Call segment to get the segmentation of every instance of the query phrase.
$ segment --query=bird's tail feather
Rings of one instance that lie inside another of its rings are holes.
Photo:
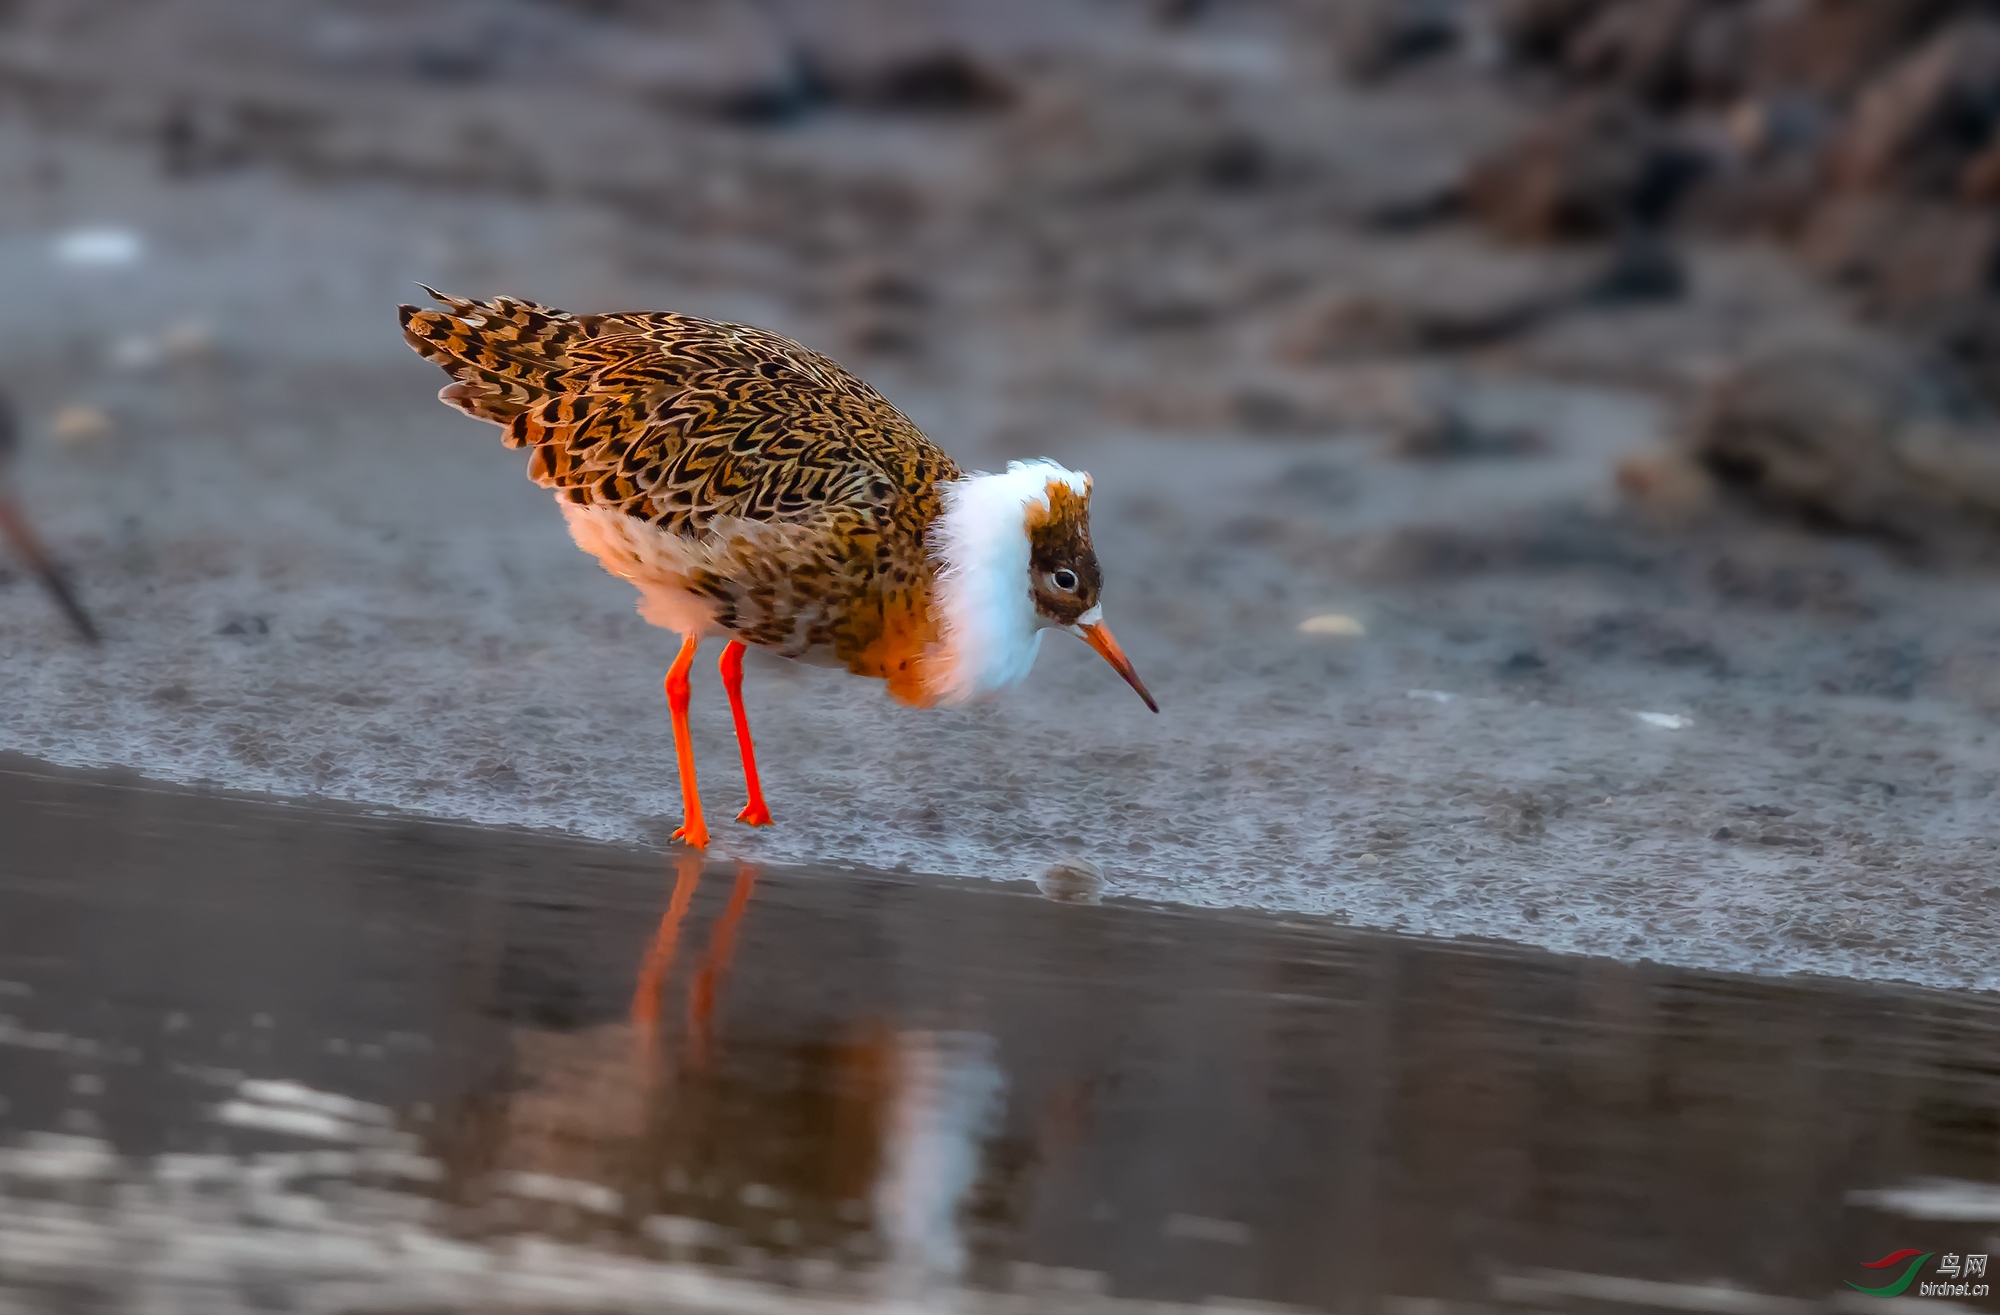
[[[588,338],[588,330],[579,317],[503,295],[485,303],[443,294],[423,288],[447,309],[438,310],[405,305],[398,308],[405,339],[421,356],[441,366],[454,380],[439,393],[441,400],[471,416],[508,426],[507,443],[520,447],[527,438],[513,422],[534,404],[571,391],[572,377],[582,363],[572,358],[572,349]]]

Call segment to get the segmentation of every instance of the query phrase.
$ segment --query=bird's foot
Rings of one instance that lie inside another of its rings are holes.
[[[765,803],[760,799],[754,799],[737,816],[737,821],[750,826],[767,826],[773,824],[773,820]]]
[[[672,838],[684,841],[692,849],[707,849],[709,842],[709,836],[705,824],[699,817],[676,829],[672,834]]]

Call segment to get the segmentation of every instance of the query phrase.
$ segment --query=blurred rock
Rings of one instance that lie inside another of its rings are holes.
[[[1406,190],[1371,200],[1357,208],[1351,220],[1360,228],[1378,233],[1393,234],[1415,231],[1458,217],[1463,208],[1463,190],[1458,178],[1423,180]]]
[[[1714,507],[1716,492],[1715,481],[1706,469],[1679,450],[1665,450],[1624,459],[1616,466],[1615,479],[1619,491],[1658,528],[1684,529]]]
[[[1473,167],[1464,192],[1467,211],[1494,230],[1515,240],[1538,241],[1602,237],[1664,222],[1702,170],[1702,159],[1641,110],[1623,99],[1589,99],[1564,106],[1507,147]]]
[[[1531,327],[1544,315],[1545,297],[1514,297],[1489,300],[1469,299],[1462,305],[1421,306],[1368,295],[1341,296],[1301,311],[1280,333],[1275,345],[1279,358],[1295,365],[1384,356],[1401,356],[1424,352],[1465,350],[1501,341]]]
[[[1513,62],[1584,85],[1621,87],[1648,103],[1670,110],[1689,100],[1733,97],[1754,89],[1786,89],[1837,98],[1849,97],[1903,51],[1957,13],[1978,13],[1978,0],[1788,0],[1784,3],[1743,4],[1730,0],[1496,0],[1494,20],[1501,43]]]
[[[1834,127],[1835,117],[1824,99],[1805,93],[1782,89],[1769,93],[1754,92],[1737,101],[1726,114],[1723,126],[1732,146],[1743,158],[1761,163],[1798,156],[1819,147]]]
[[[1450,0],[1367,0],[1338,9],[1334,24],[1334,39],[1342,70],[1352,79],[1365,82],[1388,76],[1412,64],[1452,50],[1460,40],[1459,6]]]
[[[1694,98],[1715,95],[1740,84],[1752,18],[1744,6],[1703,0],[1504,0],[1497,7],[1496,31],[1503,49],[1518,63],[1550,69],[1585,85],[1617,88],[1649,105],[1672,109]]]
[[[1212,7],[1212,0],[1152,0],[1150,8],[1154,20],[1163,26],[1172,28],[1187,26],[1202,18]]]
[[[1921,341],[1944,362],[1989,406],[2000,398],[2000,302],[1990,297],[1979,299],[1959,299],[1945,306],[1934,307],[1921,326]]]
[[[1939,378],[1888,352],[1820,349],[1779,355],[1744,366],[1718,386],[1689,434],[1690,452],[1724,485],[1747,495],[1759,505],[1820,527],[1879,534],[1912,546],[1953,549],[2000,533],[2000,429],[1965,408]]]
[[[1426,337],[1424,321],[1401,304],[1370,296],[1341,296],[1307,307],[1280,331],[1273,345],[1278,359],[1292,365],[1318,364],[1362,357],[1405,355],[1422,349]]]
[[[1996,130],[1992,138],[1966,162],[1959,176],[1959,192],[1966,200],[1986,204],[2000,201],[2000,130]]]
[[[1578,24],[1564,51],[1564,64],[1584,80],[1615,85],[1649,102],[1676,103],[1688,97],[1694,80],[1689,58],[1692,36],[1698,23],[1716,8],[1702,0],[1625,0],[1621,3],[1599,6]]]
[[[1921,319],[1929,312],[1956,301],[1983,296],[1993,287],[2000,264],[2000,226],[1992,212],[1961,204],[1879,194],[1837,198],[1818,209],[1799,240],[1800,253],[1811,269],[1857,293],[1865,309],[1904,322]]]
[[[837,69],[810,49],[794,47],[777,76],[723,95],[714,107],[722,117],[750,124],[770,126],[786,125],[822,109],[845,107],[881,112],[930,114],[991,111],[1006,108],[1016,99],[1012,82],[962,50],[944,49],[904,57],[869,67]]]
[[[114,427],[112,417],[101,407],[86,403],[71,403],[60,408],[52,419],[51,428],[56,438],[67,443],[88,443],[103,439],[111,433]]]
[[[1677,215],[1695,230],[1792,234],[1799,231],[1826,195],[1822,164],[1826,143],[1839,124],[1832,107],[1808,93],[1753,93],[1735,101],[1711,127],[1716,146],[1708,167]]]
[[[1226,422],[1250,433],[1274,437],[1307,437],[1323,435],[1337,428],[1342,418],[1296,392],[1272,386],[1244,385],[1231,391],[1226,398]]]
[[[1513,143],[1476,164],[1461,191],[1465,210],[1490,228],[1517,240],[1541,242],[1656,231],[1667,225],[1759,234],[1793,243],[1814,271],[1854,294],[1859,309],[1950,359],[2000,407],[2000,309],[2000,152],[2000,12],[1976,0],[1808,0],[1747,4],[1731,0],[1495,0],[1492,25],[1509,59],[1553,85],[1552,105]]]
[[[1256,136],[1230,125],[1208,125],[1189,132],[1148,134],[1115,144],[1091,165],[1094,175],[1079,193],[1101,199],[1135,199],[1170,191],[1230,194],[1252,192],[1278,177],[1279,170],[1268,149]]]
[[[1829,173],[1836,186],[1853,191],[1909,191],[1937,194],[1955,190],[1968,161],[1990,142],[2000,118],[2000,21],[1981,16],[1953,23],[1897,62],[1862,95],[1835,145]]]
[[[944,49],[896,61],[856,75],[841,84],[843,98],[852,104],[877,110],[928,113],[966,112],[1003,109],[1014,102],[1013,84],[962,50]]]
[[[1391,448],[1395,455],[1408,460],[1432,461],[1537,455],[1548,451],[1547,441],[1538,433],[1516,426],[1493,425],[1478,420],[1461,407],[1447,402],[1435,402],[1408,416],[1393,432]]]
[[[1591,18],[1608,5],[1609,0],[1495,0],[1494,9],[1495,28],[1508,54],[1519,62],[1533,65],[1563,63],[1570,40],[1587,26]]]
[[[1675,300],[1687,293],[1687,275],[1677,252],[1657,238],[1637,234],[1617,244],[1604,260],[1578,277],[1546,278],[1541,288],[1472,289],[1449,285],[1430,290],[1422,302],[1393,300],[1379,295],[1341,295],[1309,305],[1292,316],[1273,341],[1279,359],[1297,365],[1376,357],[1477,350],[1534,330],[1552,318],[1575,311],[1610,308]]]
[[[831,81],[817,56],[801,47],[791,49],[776,75],[721,94],[713,108],[724,119],[759,126],[780,126],[791,123],[833,102],[834,93]]]
[[[259,99],[242,99],[224,105],[183,97],[163,108],[154,129],[161,170],[170,178],[187,178],[238,168],[261,160],[277,160],[299,168],[316,159],[331,125],[325,115],[300,106]]]
[[[1688,291],[1688,277],[1682,260],[1672,247],[1652,235],[1635,233],[1617,244],[1606,261],[1586,276],[1567,300],[1578,307],[1612,307],[1676,301]]]
[[[1740,50],[1744,86],[1796,88],[1840,101],[1852,96],[1923,36],[1957,13],[1978,12],[1981,0],[1799,0],[1795,3],[1764,5]]]
[[[841,340],[852,354],[875,357],[917,357],[924,351],[924,334],[911,316],[870,308],[843,318],[838,329]]]

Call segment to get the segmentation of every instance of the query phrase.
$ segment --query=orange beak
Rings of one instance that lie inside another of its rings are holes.
[[[1107,627],[1100,622],[1077,625],[1072,629],[1104,658],[1140,696],[1152,712],[1159,713],[1159,707],[1140,680],[1128,659]]]

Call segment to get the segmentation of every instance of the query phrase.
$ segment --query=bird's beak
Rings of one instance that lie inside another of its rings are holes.
[[[1083,622],[1069,628],[1100,654],[1140,696],[1152,712],[1159,713],[1159,707],[1136,674],[1131,663],[1107,627],[1101,622]]]

